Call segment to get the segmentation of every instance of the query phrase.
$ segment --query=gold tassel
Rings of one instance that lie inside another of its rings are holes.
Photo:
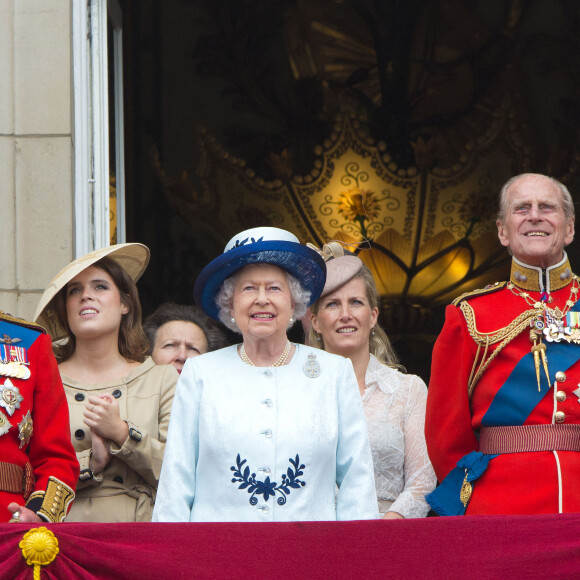
[[[531,349],[531,351],[533,354],[537,381],[538,387],[538,391],[541,392],[540,379],[540,350],[541,350],[539,345],[534,344]]]
[[[541,392],[540,379],[540,353],[541,349],[539,345],[537,345],[537,334],[534,330],[530,330],[530,338],[533,342],[533,347],[532,345],[531,351],[533,355],[537,381],[538,387],[538,391]]]
[[[546,345],[542,343],[541,343],[537,346],[540,348],[540,352],[542,363],[546,376],[548,383],[548,388],[550,388],[551,384],[548,368],[547,362],[546,349]]]

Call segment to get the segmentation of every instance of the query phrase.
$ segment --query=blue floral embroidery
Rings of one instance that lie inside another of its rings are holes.
[[[250,473],[250,466],[243,467],[247,460],[242,460],[238,453],[236,461],[236,466],[231,466],[230,470],[234,472],[234,478],[232,478],[232,483],[240,483],[237,489],[247,489],[248,493],[252,493],[249,502],[254,507],[258,502],[256,495],[263,495],[264,501],[268,501],[270,496],[274,497],[278,492],[280,495],[277,500],[278,505],[284,505],[291,490],[290,488],[297,489],[306,485],[306,483],[298,478],[303,475],[304,464],[300,464],[298,453],[294,459],[288,458],[294,469],[288,466],[287,473],[282,475],[282,480],[279,486],[276,481],[271,481],[269,476],[263,481],[256,480],[256,473]]]
[[[251,243],[255,243],[259,242],[263,240],[263,236],[255,240],[253,237],[247,238],[241,241],[237,239],[235,245],[230,249],[234,249],[241,246],[245,245],[248,241],[249,240],[251,240]]]

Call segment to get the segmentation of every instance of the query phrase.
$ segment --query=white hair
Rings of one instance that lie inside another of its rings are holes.
[[[499,208],[497,218],[499,222],[504,223],[508,209],[508,203],[507,194],[510,187],[521,178],[528,176],[538,176],[545,177],[555,184],[559,189],[561,193],[561,197],[562,205],[565,217],[568,218],[574,217],[575,213],[573,200],[569,191],[566,186],[554,178],[540,174],[529,173],[525,173],[513,177],[504,184],[500,192],[499,199]]]
[[[218,308],[218,315],[219,319],[226,327],[235,332],[241,332],[236,323],[232,321],[231,311],[233,306],[233,298],[235,287],[237,283],[240,270],[226,279],[222,284],[215,298],[215,301]],[[294,307],[293,321],[289,323],[288,328],[292,326],[295,320],[301,318],[305,315],[310,302],[311,292],[304,289],[300,282],[296,278],[286,271],[284,271],[288,284]]]

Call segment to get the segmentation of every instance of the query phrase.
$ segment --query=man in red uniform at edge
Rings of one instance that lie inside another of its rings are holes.
[[[63,521],[72,503],[79,473],[79,466],[70,436],[68,407],[57,364],[52,351],[51,339],[42,327],[0,312],[0,522],[58,522]]]
[[[446,309],[446,321],[434,348],[426,417],[426,440],[431,461],[441,484],[427,499],[437,513],[444,515],[564,513],[580,512],[580,311],[578,279],[572,272],[564,249],[574,238],[574,206],[568,189],[555,180],[538,174],[523,174],[508,181],[502,189],[497,223],[499,240],[513,255],[510,280],[459,297]]]

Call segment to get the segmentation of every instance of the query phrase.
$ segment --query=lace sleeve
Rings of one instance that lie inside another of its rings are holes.
[[[408,376],[408,381],[406,387],[406,411],[404,421],[404,488],[389,510],[396,512],[407,518],[425,517],[429,511],[429,507],[424,497],[436,487],[436,477],[427,453],[424,432],[427,389],[422,380],[416,376]]]

